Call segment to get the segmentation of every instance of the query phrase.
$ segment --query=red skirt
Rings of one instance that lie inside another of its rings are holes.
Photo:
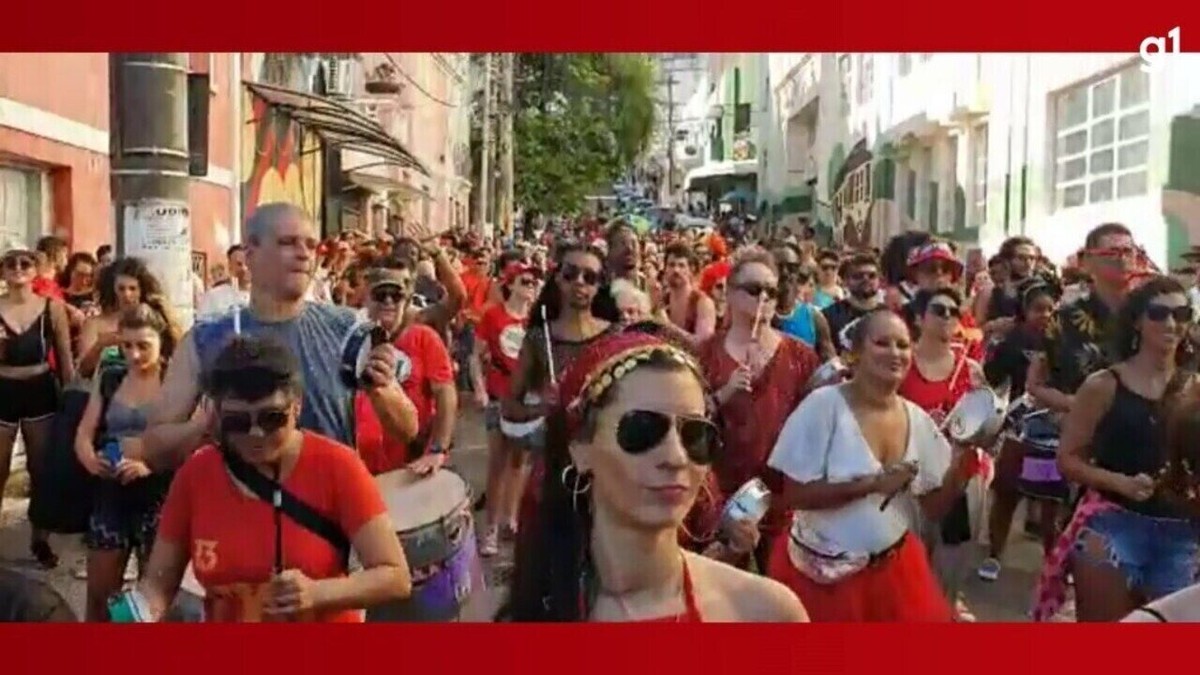
[[[898,547],[883,559],[835,584],[820,584],[812,581],[794,566],[788,553],[789,534],[785,533],[775,538],[768,568],[768,576],[786,585],[800,598],[813,622],[952,622],[955,616],[930,567],[925,549],[917,537],[909,533]]]

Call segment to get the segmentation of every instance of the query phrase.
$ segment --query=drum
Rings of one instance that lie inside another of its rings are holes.
[[[500,430],[503,435],[529,450],[539,451],[544,448],[545,430],[545,418],[537,418],[523,422],[517,422],[506,419],[502,416],[500,420]],[[535,394],[527,394],[524,400],[525,405],[535,406],[541,403],[541,398]]]
[[[413,580],[413,593],[408,599],[369,609],[366,616],[368,622],[447,622],[460,620],[470,605],[487,599],[482,563],[478,553],[472,515],[470,511],[471,498],[468,486],[456,473],[443,469],[427,477],[420,477],[405,469],[374,476],[404,550]]]
[[[1059,442],[1059,432],[1058,421],[1050,410],[1036,410],[1025,415],[1021,422],[1021,429],[1019,439],[1025,449],[1018,486],[1021,493],[1030,498],[1063,502],[1069,499],[1070,494],[1068,485],[1059,472],[1057,465],[1057,453]]]
[[[944,428],[952,439],[963,444],[983,447],[990,451],[994,446],[993,442],[1001,430],[1004,423],[1007,404],[1004,399],[988,388],[978,388],[964,394],[946,417]]]

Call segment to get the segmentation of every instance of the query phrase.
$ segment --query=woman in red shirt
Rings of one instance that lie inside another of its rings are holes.
[[[525,325],[531,307],[538,294],[542,275],[538,269],[516,261],[506,267],[500,280],[503,303],[491,305],[484,313],[476,328],[474,349],[470,364],[476,402],[485,412],[489,449],[486,526],[481,537],[480,554],[486,556],[497,555],[500,525],[505,525],[511,533],[517,530],[517,511],[527,472],[526,453],[514,443],[507,442],[500,428],[500,401],[510,394],[512,376],[518,365],[518,358],[525,335]]]
[[[728,280],[729,327],[718,332],[698,348],[698,357],[708,382],[714,387],[724,450],[716,459],[713,469],[722,494],[731,495],[748,480],[758,477],[776,494],[783,488],[782,475],[767,467],[767,459],[787,418],[806,396],[808,381],[819,365],[819,358],[813,349],[800,341],[778,332],[770,326],[779,293],[779,281],[774,258],[764,249],[749,248],[735,256]],[[775,536],[787,528],[787,514],[782,509],[772,508],[759,526],[763,534],[755,556],[760,570],[765,569],[770,543]]]
[[[220,622],[297,621],[362,622],[364,608],[406,598],[412,589],[408,566],[382,498],[363,462],[347,447],[296,426],[302,391],[301,368],[287,347],[269,338],[238,338],[217,357],[209,375],[208,392],[216,422],[217,444],[200,449],[178,470],[166,499],[148,568],[136,588],[154,620],[159,620],[171,604],[189,561],[205,591],[205,620]],[[288,508],[274,508],[265,498],[273,493],[305,505],[329,526],[322,534],[296,520]],[[363,569],[350,573],[347,558],[352,549]]]
[[[956,343],[960,328],[960,318],[965,314],[962,295],[955,289],[947,287],[937,290],[920,290],[909,305],[917,323],[918,337],[913,349],[912,362],[898,391],[901,396],[921,407],[939,426],[961,397],[976,387],[987,385],[979,364],[969,357],[964,347]],[[945,517],[938,522],[931,522],[925,539],[932,556],[934,569],[949,600],[956,604],[967,570],[967,545],[972,539],[972,525],[967,497],[963,495],[958,497]],[[965,471],[970,478],[982,473],[984,465],[978,449],[967,448],[960,450],[968,454]],[[960,605],[960,617],[971,619]]]

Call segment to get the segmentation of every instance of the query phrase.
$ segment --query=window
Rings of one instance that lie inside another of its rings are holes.
[[[859,54],[857,64],[857,80],[856,103],[862,105],[868,102],[871,98],[873,87],[873,65],[874,59],[872,54]]]
[[[1148,172],[1150,119],[1149,104],[1149,76],[1136,65],[1099,81],[1077,86],[1057,96],[1055,103],[1055,193],[1057,208],[1067,208],[1144,195],[1148,190]]]
[[[911,53],[899,53],[898,68],[900,77],[904,77],[910,74],[913,66]]]
[[[849,107],[849,100],[852,83],[852,62],[850,54],[842,54],[838,60],[838,68],[841,79],[841,99],[843,111],[848,113]]]
[[[972,133],[970,146],[972,181],[972,203],[970,213],[970,227],[980,227],[987,223],[987,191],[988,187],[987,164],[988,140],[988,126],[984,124],[976,127]]]
[[[925,221],[926,229],[932,232],[937,232],[937,219],[936,215],[937,203],[936,191],[937,185],[934,169],[934,157],[933,148],[925,147],[921,149],[918,169],[920,185],[920,207],[917,212]]]
[[[735,106],[734,115],[734,133],[738,134],[750,131],[751,125],[751,104],[747,103],[739,103]]]
[[[16,247],[33,248],[37,240],[45,233],[43,209],[43,173],[10,166],[0,166],[0,251],[5,251]]]

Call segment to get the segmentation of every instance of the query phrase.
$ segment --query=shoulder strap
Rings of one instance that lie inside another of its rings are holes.
[[[107,416],[112,400],[120,386],[127,371],[124,367],[111,366],[102,370],[99,375],[99,393],[101,397],[101,411],[97,426],[97,436],[101,436],[106,432]]]
[[[339,526],[288,491],[282,485],[260,473],[236,455],[222,448],[220,452],[227,467],[236,479],[263,501],[273,505],[302,527],[324,539],[337,550],[343,561],[348,560],[351,547],[350,542]]]

